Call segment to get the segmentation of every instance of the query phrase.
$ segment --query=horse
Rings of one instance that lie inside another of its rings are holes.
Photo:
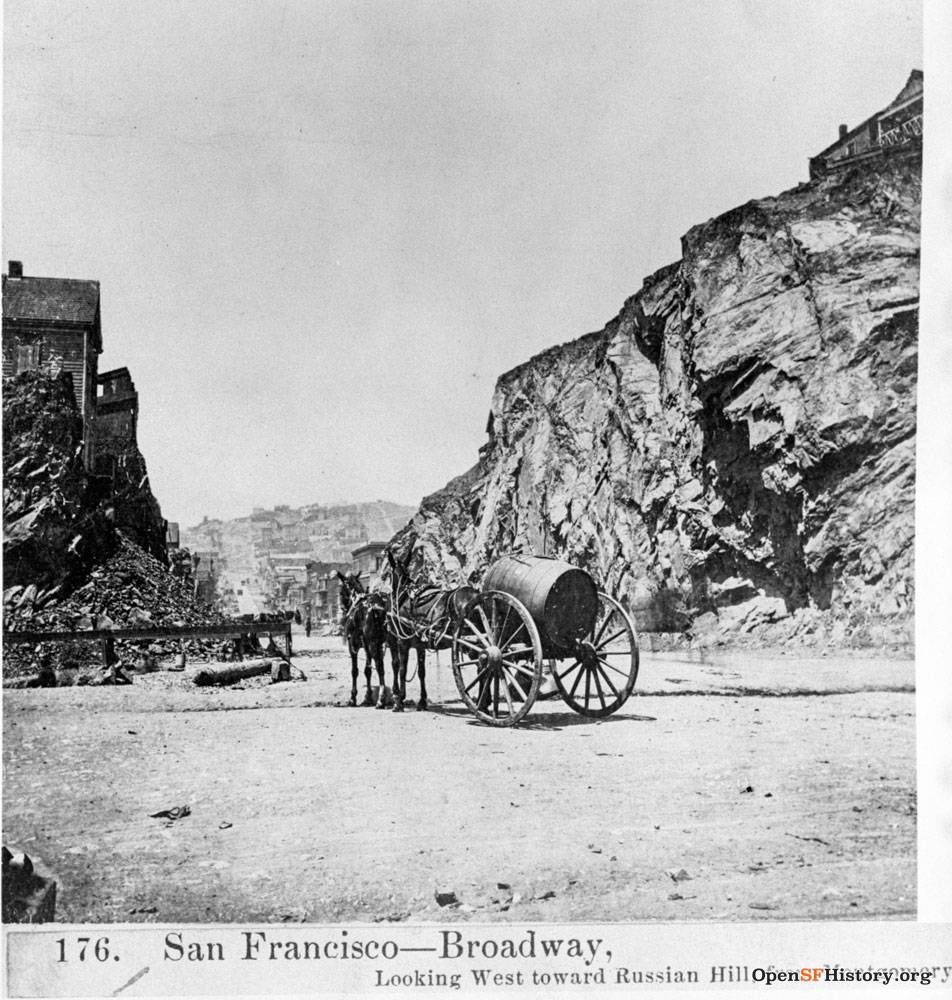
[[[351,659],[352,692],[349,705],[357,706],[358,655],[362,647],[366,652],[365,679],[367,688],[360,707],[368,707],[374,704],[371,688],[372,665],[376,667],[379,682],[376,709],[385,708],[384,645],[390,644],[392,665],[396,684],[398,659],[394,645],[390,641],[387,620],[389,602],[385,595],[366,592],[357,574],[345,575],[338,571],[337,575],[341,582],[341,599],[345,610],[344,625],[344,635]]]
[[[416,648],[420,690],[417,711],[425,711],[428,707],[426,684],[425,654],[427,649],[437,650],[449,648],[452,644],[452,635],[468,604],[479,593],[474,587],[466,586],[443,590],[433,585],[416,583],[410,576],[409,565],[413,555],[416,538],[412,535],[402,562],[396,559],[388,546],[387,557],[390,568],[391,592],[389,621],[391,634],[398,653],[399,669],[395,671],[394,690],[394,712],[402,711],[406,693],[406,674],[410,648]]]

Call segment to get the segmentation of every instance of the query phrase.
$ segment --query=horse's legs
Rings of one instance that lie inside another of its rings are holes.
[[[403,712],[406,692],[406,671],[409,654],[409,642],[402,640],[396,640],[392,647],[392,656],[395,651],[394,662],[395,677],[394,688],[394,712]]]
[[[366,658],[364,671],[365,683],[365,694],[360,707],[368,707],[374,705],[371,689],[372,661],[372,652],[370,646],[365,646]]]
[[[384,663],[384,646],[382,638],[374,644],[374,661],[376,668],[379,683],[378,694],[376,705],[376,709],[383,709],[385,705],[386,688],[385,684]]]
[[[393,707],[394,711],[402,711],[403,695],[400,684],[400,662],[399,643],[391,637],[387,638],[387,647],[390,653],[393,678],[392,685],[394,706]]]
[[[351,660],[352,689],[351,693],[350,706],[357,706],[357,695],[358,675],[359,671],[358,666],[358,652],[350,642],[348,643]]]
[[[417,711],[425,711],[428,706],[426,687],[425,680],[426,675],[425,664],[425,648],[421,641],[417,646],[418,668],[420,687],[420,697],[417,706]]]

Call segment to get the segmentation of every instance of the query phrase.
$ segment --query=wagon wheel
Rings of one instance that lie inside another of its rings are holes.
[[[634,626],[629,616],[618,602],[604,594],[598,593],[599,608],[593,631],[578,643],[576,651],[569,660],[561,661],[554,673],[556,682],[564,700],[573,710],[585,716],[604,717],[617,711],[627,700],[635,684],[639,665],[639,656]]]
[[[524,718],[531,708],[537,694],[542,672],[542,650],[538,631],[526,608],[514,597],[502,591],[489,591],[477,595],[466,608],[455,632],[452,649],[453,672],[460,695],[466,705],[480,719],[494,726],[512,726]]]

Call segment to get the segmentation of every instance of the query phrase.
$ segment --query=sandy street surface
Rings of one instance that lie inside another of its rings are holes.
[[[910,918],[915,914],[915,789],[913,660],[770,654],[644,654],[636,694],[617,715],[601,722],[576,716],[559,701],[538,702],[524,725],[500,730],[476,723],[458,700],[447,653],[427,669],[432,711],[403,713],[340,707],[349,694],[349,662],[338,638],[300,637],[294,660],[309,680],[266,686],[256,680],[237,690],[197,689],[186,674],[161,673],[137,678],[133,687],[4,690],[4,842],[39,857],[58,879],[57,918],[66,921],[133,922],[434,920],[449,921]],[[192,814],[173,822],[150,818],[150,813],[187,803]],[[440,908],[434,892],[454,892],[459,904]]]

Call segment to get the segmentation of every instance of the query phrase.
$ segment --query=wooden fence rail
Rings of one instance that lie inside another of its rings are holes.
[[[3,631],[3,645],[11,644],[80,641],[98,641],[103,645],[104,653],[107,645],[117,640],[139,641],[165,639],[200,639],[216,637],[227,638],[238,638],[245,635],[283,636],[287,656],[291,657],[291,625],[285,622],[270,623],[264,622],[236,622],[220,625],[173,627],[140,627],[109,629],[91,629],[49,632],[29,631]]]

